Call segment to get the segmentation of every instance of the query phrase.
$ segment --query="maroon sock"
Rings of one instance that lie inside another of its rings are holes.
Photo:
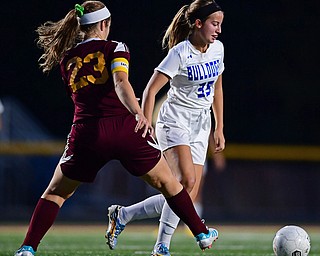
[[[36,251],[39,244],[41,240],[54,222],[59,211],[60,207],[56,203],[40,198],[33,213],[25,239],[23,245],[31,246]]]
[[[195,236],[201,233],[208,233],[208,231],[206,227],[202,222],[200,218],[197,214],[194,207],[190,197],[186,190],[183,188],[178,194],[172,197],[166,199],[168,204],[172,210],[176,213],[185,224],[189,227],[193,234]]]

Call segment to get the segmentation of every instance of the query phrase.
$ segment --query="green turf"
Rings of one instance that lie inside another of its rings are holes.
[[[125,256],[140,255],[150,255],[151,250],[156,237],[156,226],[149,226],[129,225],[121,235],[116,250],[111,251],[105,243],[104,234],[104,226],[61,226],[57,225],[50,230],[43,240],[37,252],[37,256],[73,256],[77,255],[112,256],[121,255]],[[273,256],[272,241],[275,233],[279,227],[258,226],[240,226],[230,227],[220,227],[220,235],[218,240],[212,249],[202,252],[196,244],[194,238],[187,234],[183,227],[179,228],[175,235],[171,245],[171,251],[172,256],[190,255],[195,256],[199,255],[204,256],[212,255],[221,256],[238,256],[242,255],[255,256]],[[0,226],[0,256],[12,255],[22,241],[26,230],[25,226],[21,227],[13,226]],[[320,255],[320,227],[312,227],[307,229],[311,238],[312,244],[310,256]]]

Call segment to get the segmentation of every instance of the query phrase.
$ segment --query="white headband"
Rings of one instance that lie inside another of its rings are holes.
[[[110,17],[111,15],[110,11],[105,7],[101,9],[96,11],[84,14],[80,19],[80,25],[83,25],[95,23],[106,19]]]

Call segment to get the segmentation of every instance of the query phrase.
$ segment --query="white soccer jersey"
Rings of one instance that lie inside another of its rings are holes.
[[[167,75],[171,78],[170,83],[170,89],[168,92],[168,101],[182,106],[194,109],[209,109],[213,103],[214,89],[215,82],[224,69],[224,48],[222,42],[216,40],[210,44],[206,52],[202,53],[191,44],[189,40],[181,42],[169,50],[168,54],[155,70],[163,73]]]

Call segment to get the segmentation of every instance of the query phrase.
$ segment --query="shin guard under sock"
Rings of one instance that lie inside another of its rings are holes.
[[[60,207],[55,203],[42,198],[40,198],[33,213],[25,239],[23,245],[31,246],[36,251],[39,244],[41,240],[50,228],[54,222],[59,211]]]
[[[172,197],[166,199],[170,207],[180,218],[190,229],[194,236],[195,236],[201,233],[208,233],[208,231],[206,227],[202,222],[200,218],[197,214],[194,207],[190,197],[186,190],[183,188],[178,194]]]

